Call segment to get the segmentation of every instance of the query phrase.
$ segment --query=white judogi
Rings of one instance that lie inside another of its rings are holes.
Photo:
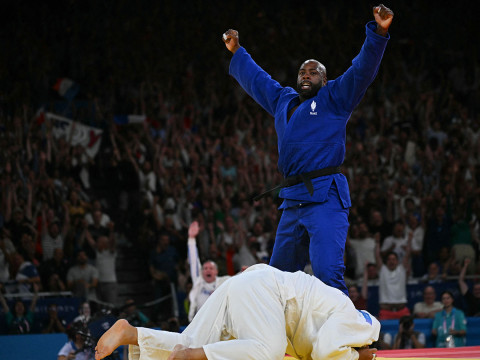
[[[182,344],[188,347],[203,347],[208,360],[263,360],[283,360],[285,352],[295,357],[315,360],[326,359],[358,359],[358,352],[351,348],[368,345],[379,338],[380,323],[370,314],[356,310],[349,298],[341,291],[328,286],[316,278],[301,272],[291,273],[283,272],[267,265],[259,264],[228,280],[213,293],[182,334],[142,328],[138,328],[138,346],[130,346],[130,360],[154,360],[166,359],[176,344]]]

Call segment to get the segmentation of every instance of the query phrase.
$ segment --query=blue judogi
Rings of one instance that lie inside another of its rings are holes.
[[[352,62],[352,66],[342,75],[334,80],[330,81],[318,91],[317,95],[301,103],[297,91],[290,87],[283,87],[255,63],[242,46],[236,51],[230,63],[230,73],[253,99],[275,118],[275,127],[277,132],[279,157],[278,166],[284,177],[288,177],[342,164],[345,154],[346,124],[352,112],[364,95],[367,88],[373,81],[377,73],[389,36],[384,37],[375,33],[377,24],[373,21],[366,24],[366,39],[360,52]],[[340,173],[312,179],[314,192],[311,196],[303,183],[282,189],[279,196],[285,200],[280,208],[284,210],[278,228],[270,265],[286,271],[295,271],[303,269],[310,258],[314,274],[324,282],[347,293],[343,277],[345,267],[343,257],[348,227],[348,210],[351,205],[348,184],[345,176]],[[288,111],[299,105],[289,120],[287,119]]]

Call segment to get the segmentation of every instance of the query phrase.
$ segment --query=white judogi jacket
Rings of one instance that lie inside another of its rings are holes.
[[[142,328],[138,328],[138,346],[130,346],[130,359],[149,360],[166,359],[176,344],[182,344],[188,347],[203,347],[208,360],[277,360],[283,360],[285,352],[299,359],[345,359],[358,360],[358,352],[351,347],[359,347],[370,344],[378,339],[381,324],[366,311],[357,311],[348,297],[339,290],[328,286],[316,278],[302,272],[291,273],[283,272],[264,264],[259,264],[249,268],[241,274],[231,278],[215,291],[182,334]]]

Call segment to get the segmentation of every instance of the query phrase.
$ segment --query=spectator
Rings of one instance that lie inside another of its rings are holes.
[[[441,274],[440,272],[440,268],[437,262],[433,262],[429,264],[428,268],[427,273],[423,275],[420,279],[421,284],[422,283],[431,284],[441,283],[445,280],[446,274],[447,273]]]
[[[241,236],[241,231],[239,231],[238,226],[235,222],[232,216],[228,215],[225,218],[224,222],[218,222],[219,232],[217,236],[216,242],[218,247],[227,249],[231,251],[237,247],[239,243],[239,236]]]
[[[38,286],[34,283],[34,293],[29,307],[26,311],[25,303],[19,299],[14,302],[14,309],[15,310],[11,311],[8,306],[4,296],[0,288],[0,302],[2,306],[3,310],[5,314],[6,323],[8,330],[8,334],[27,334],[32,332],[32,327],[34,320],[34,316],[35,308],[38,297]]]
[[[100,237],[108,237],[110,242],[115,242],[114,235],[114,223],[110,222],[105,226],[102,225],[102,214],[101,210],[95,210],[93,213],[93,224],[88,225],[87,229],[86,238],[90,237],[93,241],[93,244],[90,240],[84,243],[83,248],[87,254],[89,260],[93,262],[96,257],[96,245],[95,245]]]
[[[11,241],[8,237],[8,230],[2,227],[1,231],[0,246],[0,284],[5,282],[9,280],[10,276],[10,268],[12,265],[12,256],[15,252],[15,247]]]
[[[399,328],[396,336],[394,342],[393,349],[417,349],[425,347],[426,338],[424,333],[415,331],[414,328],[414,319],[410,316],[405,316],[400,319],[399,324]]]
[[[393,225],[390,219],[391,216],[384,217],[381,211],[375,209],[371,211],[369,219],[369,229],[374,238],[378,232],[380,236],[380,243],[383,244],[385,238],[392,234]]]
[[[88,329],[83,323],[79,322],[80,323],[74,323],[68,332],[69,341],[61,348],[57,356],[57,360],[94,360],[94,351],[93,347],[86,346],[87,344],[86,340],[89,335]]]
[[[86,325],[88,325],[92,319],[91,310],[91,309],[90,305],[88,301],[83,301],[85,302],[82,302],[78,310],[79,315],[75,317],[73,321],[72,320],[72,324],[78,323],[80,322]]]
[[[371,285],[378,285],[379,277],[378,269],[375,263],[368,263],[367,266],[368,280],[368,284]]]
[[[348,287],[349,296],[356,309],[361,310],[367,310],[368,292],[368,273],[367,269],[368,265],[367,261],[364,266],[363,277],[362,282],[361,293],[357,285],[353,284]]]
[[[435,301],[436,297],[436,292],[434,286],[426,285],[423,291],[423,301],[418,302],[414,304],[413,315],[414,313],[415,318],[434,318],[436,313],[442,310],[443,306],[441,302]]]
[[[403,258],[403,263],[399,262],[398,256],[394,251],[388,252],[385,256],[385,263],[380,255],[380,242],[378,238],[376,240],[376,246],[375,251],[377,268],[379,271],[379,304],[380,306],[379,319],[383,320],[392,319],[399,319],[403,316],[410,315],[410,311],[407,306],[407,294],[406,289],[408,276],[410,271],[409,261],[411,237],[410,236],[407,246],[405,254]]]
[[[12,275],[14,278],[17,285],[12,288],[6,288],[7,292],[14,293],[31,293],[35,286],[41,287],[41,280],[36,266],[29,261],[25,260],[24,255],[18,252],[13,254],[13,270]]]
[[[98,270],[92,265],[88,264],[88,259],[85,251],[79,251],[77,255],[76,264],[69,269],[67,275],[67,286],[70,291],[72,291],[74,296],[89,300],[96,299],[96,289],[98,285]]]
[[[176,249],[170,245],[170,239],[167,233],[161,233],[158,237],[155,249],[150,253],[149,260],[149,269],[153,282],[154,297],[158,300],[172,293],[171,284],[175,287],[177,279],[177,269],[178,255]],[[164,302],[161,305],[160,316],[169,317],[170,312]]]
[[[43,262],[40,266],[39,270],[42,281],[43,287],[46,291],[54,292],[63,291],[67,290],[67,275],[70,265],[67,259],[65,258],[63,248],[56,248],[53,253],[53,257],[48,260]]]
[[[356,225],[352,225],[349,238],[347,238],[347,246],[353,250],[355,257],[355,279],[361,279],[365,271],[365,263],[375,263],[375,239],[369,235],[368,225],[363,221]],[[378,232],[376,236],[379,236]]]
[[[142,167],[139,166],[137,158],[135,159],[130,148],[128,146],[126,149],[127,156],[135,170],[138,175],[138,179],[140,187],[140,191],[143,197],[147,200],[149,205],[152,206],[153,204],[154,196],[156,192],[156,177],[155,173],[152,168],[150,161],[145,161],[144,159]]]
[[[249,233],[244,241],[245,235],[241,235],[239,238],[239,248],[233,257],[234,272],[237,273],[241,271],[245,268],[255,264],[260,263],[257,255],[260,249],[260,245],[257,241],[257,237]]]
[[[99,222],[101,227],[108,227],[108,225],[111,221],[110,216],[103,211],[101,202],[97,199],[93,199],[91,207],[91,211],[86,213],[84,218],[87,222],[88,226],[93,225],[95,221],[94,220],[94,214],[98,211],[100,211],[100,220]]]
[[[134,300],[132,299],[127,299],[121,309],[119,317],[128,321],[133,326],[147,327],[151,327],[154,325],[147,316],[143,312],[138,309]]]
[[[473,273],[475,263],[476,253],[474,247],[474,243],[471,230],[472,214],[472,203],[473,199],[466,199],[462,196],[458,196],[457,202],[452,218],[451,236],[452,254],[456,263],[460,264],[466,257],[470,258],[469,268],[467,268],[468,273]]]
[[[117,280],[115,263],[117,255],[115,237],[112,233],[110,237],[103,236],[99,236],[96,242],[87,231],[87,240],[96,252],[95,259],[95,266],[98,271],[98,275],[97,298],[102,301],[115,305],[117,298]]]
[[[42,334],[53,333],[65,333],[67,324],[65,320],[59,317],[58,312],[58,308],[56,303],[51,303],[48,307],[48,317],[46,325],[42,326]]]
[[[450,249],[450,230],[452,225],[451,218],[446,215],[444,207],[439,206],[435,210],[434,216],[429,217],[427,225],[427,230],[425,235],[424,244],[426,255],[426,262],[430,263],[437,260],[442,248]]]
[[[436,338],[435,347],[457,347],[465,346],[466,340],[466,319],[463,311],[453,306],[454,301],[454,297],[452,293],[448,291],[444,291],[441,296],[443,306],[443,310],[436,313],[432,327],[432,333]]]
[[[203,305],[211,294],[224,282],[230,278],[230,276],[225,276],[219,277],[216,263],[212,261],[207,261],[202,265],[199,258],[196,243],[196,237],[199,232],[199,227],[198,222],[195,221],[190,225],[188,233],[188,244],[190,268],[190,272],[193,284],[192,290],[190,291],[189,296],[190,304],[188,317],[189,321],[192,321],[195,315]]]
[[[467,316],[480,316],[480,282],[474,283],[471,290],[465,280],[465,275],[468,267],[471,262],[470,258],[466,258],[458,279],[459,288],[461,293],[465,300],[467,308]]]
[[[54,250],[57,248],[63,248],[65,243],[65,239],[68,231],[69,231],[69,226],[70,218],[67,210],[65,206],[65,217],[63,226],[61,226],[60,221],[56,216],[53,221],[47,224],[47,218],[43,209],[42,212],[42,223],[43,221],[42,230],[42,241],[43,261],[50,260],[53,256]]]
[[[10,231],[11,239],[15,247],[18,247],[20,244],[21,237],[25,229],[25,225],[31,223],[30,219],[27,214],[27,211],[20,207],[15,207],[11,216],[7,212],[5,216],[5,227]]]
[[[424,227],[418,220],[417,216],[410,214],[407,218],[406,234],[412,234],[411,264],[412,266],[412,276],[416,278],[422,277],[425,273],[423,254]]]
[[[88,207],[88,203],[82,200],[77,190],[75,189],[71,189],[69,194],[68,199],[65,204],[65,208],[66,212],[70,218],[78,217],[82,218],[86,215]]]
[[[405,226],[403,222],[397,221],[394,225],[392,234],[386,237],[381,247],[381,255],[384,257],[387,253],[392,251],[396,253],[400,263],[402,262],[404,255],[409,236],[413,238],[413,233],[406,234],[405,230]]]

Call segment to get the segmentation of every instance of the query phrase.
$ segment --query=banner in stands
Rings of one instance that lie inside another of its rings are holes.
[[[34,321],[32,329],[32,333],[40,333],[43,328],[45,327],[49,320],[48,309],[49,305],[53,303],[57,305],[58,317],[63,320],[68,324],[72,322],[75,317],[79,315],[79,308],[81,303],[79,298],[71,297],[61,297],[59,298],[39,298],[37,301],[34,314]],[[8,330],[6,327],[4,316],[0,316],[0,335],[7,334]],[[7,299],[7,303],[10,309],[12,309],[16,299]],[[24,302],[27,308],[30,304],[31,300],[25,300]]]
[[[52,134],[56,139],[63,138],[67,141],[70,139],[70,143],[72,146],[81,145],[85,148],[87,155],[92,158],[96,155],[100,147],[103,131],[103,130],[79,123],[65,117],[48,112],[45,113],[45,118],[52,121]]]

